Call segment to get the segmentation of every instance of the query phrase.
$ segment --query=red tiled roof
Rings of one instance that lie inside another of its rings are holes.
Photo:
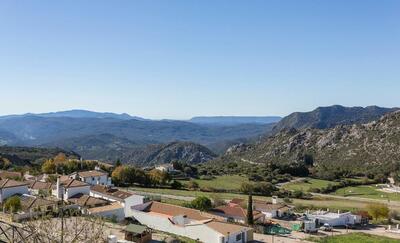
[[[229,217],[235,217],[246,218],[247,214],[247,210],[239,206],[221,206],[211,210],[211,212],[222,214]],[[260,214],[260,212],[255,210],[253,212],[254,217]]]
[[[126,191],[122,191],[116,188],[112,188],[108,186],[99,185],[95,185],[91,187],[91,191],[93,191],[110,196],[117,199],[123,200],[135,194]]]
[[[28,181],[29,185],[28,187],[35,190],[42,190],[51,189],[52,187],[52,183],[48,182],[36,181]]]
[[[210,218],[203,216],[201,212],[197,210],[168,204],[153,201],[147,209],[148,212],[152,212],[167,215],[172,217],[176,216],[183,215],[190,219],[197,220],[206,220]]]
[[[96,198],[91,196],[82,194],[83,193],[79,193],[69,198],[68,201],[83,207],[87,206],[88,207],[93,207],[97,206],[104,205],[108,204],[108,201],[105,200],[100,198]]]
[[[9,179],[1,179],[0,182],[0,188],[7,188],[23,186],[27,186],[28,184],[24,182],[17,181]]]
[[[60,185],[64,186],[66,188],[77,187],[81,187],[88,186],[90,185],[86,183],[78,180],[73,179],[70,179],[60,182]]]
[[[82,177],[96,177],[106,175],[108,175],[108,173],[102,171],[94,170],[90,170],[92,171],[87,171],[77,172],[78,175]]]

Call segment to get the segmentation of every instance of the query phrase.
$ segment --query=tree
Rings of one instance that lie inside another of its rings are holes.
[[[115,167],[121,166],[122,165],[120,159],[117,159],[116,164],[115,162]]]
[[[248,198],[247,215],[247,224],[249,225],[253,225],[254,223],[253,206],[252,194],[249,194]]]
[[[5,203],[4,206],[5,210],[11,212],[17,212],[22,208],[20,198],[17,196],[13,196],[9,198],[8,198]]]
[[[210,199],[204,196],[199,196],[191,202],[191,205],[192,207],[201,211],[207,211],[212,208],[212,203]]]
[[[389,214],[389,209],[386,205],[382,204],[369,204],[367,207],[368,214],[375,220],[377,220],[381,218],[388,218]]]
[[[62,163],[66,162],[67,158],[67,157],[64,153],[60,153],[54,157],[54,161],[57,165],[57,163]]]
[[[245,194],[249,194],[253,193],[254,189],[254,185],[251,183],[247,182],[243,182],[240,187],[240,191]]]
[[[56,165],[53,160],[49,159],[50,160],[46,160],[43,164],[42,167],[42,171],[43,173],[52,174],[56,172]]]
[[[120,185],[123,183],[124,177],[123,179],[124,168],[123,166],[119,166],[115,168],[111,175],[112,180],[115,184]]]
[[[154,186],[161,185],[166,185],[170,178],[169,174],[166,172],[154,169],[150,171],[149,174],[148,173],[152,185]]]
[[[173,182],[171,184],[171,188],[176,189],[181,189],[183,185],[179,181],[175,180],[173,180]]]
[[[197,190],[199,187],[199,185],[196,181],[190,180],[187,185],[188,189],[191,190]]]

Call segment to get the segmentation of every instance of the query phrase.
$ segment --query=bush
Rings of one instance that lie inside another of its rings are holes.
[[[8,198],[5,203],[4,207],[6,211],[13,212],[17,212],[22,209],[20,198],[17,196],[13,196],[9,198]]]
[[[189,190],[197,190],[199,188],[199,184],[195,181],[191,180],[192,181],[189,181],[187,186]]]
[[[171,188],[176,189],[181,189],[183,185],[179,181],[175,180],[173,180],[173,182],[171,184]]]
[[[210,199],[204,196],[199,196],[191,202],[191,205],[192,207],[201,211],[207,211],[212,208],[212,203]]]

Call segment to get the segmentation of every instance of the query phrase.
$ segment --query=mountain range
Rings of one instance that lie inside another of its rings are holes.
[[[230,162],[234,161],[258,164],[276,165],[290,167],[296,167],[302,164],[306,166],[312,166],[311,173],[321,178],[334,179],[340,176],[359,175],[376,175],[382,173],[389,173],[398,169],[400,165],[400,121],[400,110],[386,114],[377,120],[362,124],[342,125],[338,125],[332,128],[321,129],[308,127],[299,130],[295,128],[286,129],[255,144],[230,147],[225,155],[218,158],[219,162]]]
[[[345,107],[336,105],[328,107],[320,107],[310,112],[295,112],[284,118],[273,117],[194,117],[188,121],[168,120],[153,120],[136,117],[126,114],[104,113],[80,110],[35,114],[14,115],[0,117],[0,145],[16,146],[55,147],[75,152],[87,159],[99,159],[113,162],[119,159],[123,162],[141,165],[162,163],[179,160],[191,163],[200,163],[214,159],[217,154],[224,154],[228,147],[238,144],[251,144],[232,147],[229,151],[235,151],[239,148],[252,148],[267,141],[280,141],[280,136],[309,129],[329,129],[344,125],[362,124],[379,119],[381,116],[397,110],[396,108],[383,108],[375,106],[365,107]],[[254,154],[260,154],[259,150]],[[250,156],[245,155],[244,159]]]

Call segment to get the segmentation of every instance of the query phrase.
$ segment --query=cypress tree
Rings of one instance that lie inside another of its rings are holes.
[[[254,223],[253,211],[253,207],[252,194],[250,193],[248,197],[248,201],[247,214],[247,224],[249,225],[253,225]]]

